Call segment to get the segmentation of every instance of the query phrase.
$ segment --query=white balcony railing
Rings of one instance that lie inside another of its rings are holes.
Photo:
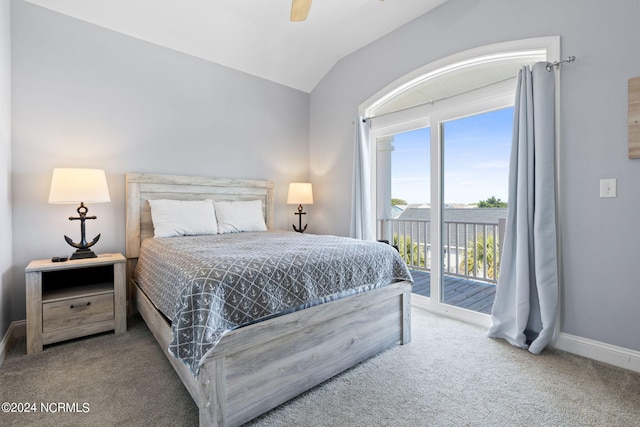
[[[443,274],[496,284],[499,274],[501,241],[503,241],[506,219],[500,219],[497,223],[471,222],[445,221],[443,229]],[[378,220],[378,228],[377,233],[378,239],[388,240],[390,244],[397,246],[400,253],[410,269],[430,271],[432,256],[430,221],[413,219],[409,220],[396,219]]]

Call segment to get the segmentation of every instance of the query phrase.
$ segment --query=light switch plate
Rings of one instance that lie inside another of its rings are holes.
[[[610,179],[600,179],[600,198],[607,198],[616,197],[617,189],[617,181],[614,177]]]

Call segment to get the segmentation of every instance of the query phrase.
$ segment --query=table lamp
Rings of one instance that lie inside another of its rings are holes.
[[[80,220],[81,234],[81,243],[74,243],[70,237],[64,236],[68,244],[77,249],[75,253],[69,258],[73,259],[94,258],[98,256],[89,248],[96,244],[100,237],[100,233],[90,242],[86,241],[85,220],[98,218],[94,216],[87,216],[88,209],[83,203],[103,203],[111,201],[107,184],[105,172],[99,169],[55,168],[52,177],[49,198],[49,204],[81,204],[77,209],[78,217],[69,217],[69,220]]]
[[[302,215],[306,214],[303,210],[302,204],[313,204],[312,185],[311,183],[290,183],[288,193],[287,204],[298,204],[298,211],[294,214],[299,216],[299,225],[297,229],[295,225],[292,225],[295,231],[302,233],[306,230],[308,224],[305,224],[302,228]]]

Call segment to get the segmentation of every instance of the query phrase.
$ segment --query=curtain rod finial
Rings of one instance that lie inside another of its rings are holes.
[[[575,61],[576,57],[572,55],[563,60],[551,63],[548,63],[546,66],[547,71],[550,72],[553,68],[558,69],[562,63],[569,63]]]

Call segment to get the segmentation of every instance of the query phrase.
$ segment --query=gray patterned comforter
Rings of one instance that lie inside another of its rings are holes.
[[[312,306],[386,285],[397,280],[412,280],[408,268],[395,249],[385,244],[332,236],[310,235],[283,231],[146,239],[142,244],[135,275],[138,284],[160,311],[172,321],[173,338],[170,344],[170,352],[189,366],[192,372],[197,375],[200,365],[226,332],[258,320]]]

